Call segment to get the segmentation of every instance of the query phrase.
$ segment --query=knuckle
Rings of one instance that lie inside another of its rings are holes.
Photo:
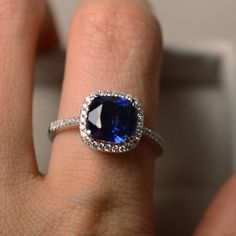
[[[129,2],[122,2],[118,3],[114,1],[109,2],[105,1],[101,1],[86,5],[79,10],[75,16],[72,26],[72,39],[75,38],[80,40],[74,40],[79,48],[81,54],[88,59],[86,64],[83,68],[85,72],[89,70],[91,74],[91,63],[94,63],[94,59],[99,60],[99,64],[93,65],[93,70],[95,73],[103,71],[107,73],[112,72],[109,75],[120,73],[129,73],[129,76],[136,76],[142,73],[149,73],[149,66],[147,66],[154,53],[159,53],[161,46],[161,31],[156,19],[149,13],[136,5]],[[85,67],[89,64],[90,68]],[[88,61],[90,59],[93,61]]]
[[[26,32],[33,32],[31,31],[35,29],[38,27],[36,27],[42,19],[42,18],[44,11],[44,2],[39,0],[35,1],[24,0],[20,1],[6,0],[4,0],[0,2],[0,17],[1,33],[1,37],[8,36],[8,35],[12,36],[12,34],[17,35],[23,36],[26,35]]]
[[[38,1],[40,0],[35,1],[23,0],[19,2],[18,1],[8,0],[2,0],[0,4],[1,18],[8,17],[14,18],[19,16],[22,15],[36,15],[34,14],[36,10],[39,10],[39,6],[41,6],[43,5],[43,1]]]

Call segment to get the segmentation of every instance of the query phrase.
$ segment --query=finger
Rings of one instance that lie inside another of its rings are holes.
[[[9,0],[4,0],[0,2],[0,79],[0,109],[1,113],[0,118],[0,155],[1,175],[1,180],[11,178],[17,174],[27,171],[32,171],[32,165],[34,165],[34,161],[31,157],[33,152],[32,137],[31,113],[33,77],[34,71],[34,61],[37,38],[39,27],[43,12],[43,1],[37,1],[23,0],[19,1]],[[23,173],[21,176],[24,177]]]
[[[194,235],[195,236],[222,236],[220,235],[228,236],[235,235],[236,229],[236,208],[235,204],[236,194],[236,176],[233,176],[223,187],[217,195],[204,215],[204,216]]]
[[[155,129],[158,94],[158,79],[161,45],[160,28],[143,1],[121,0],[101,0],[99,1],[84,1],[73,21],[69,37],[68,56],[64,83],[59,114],[59,118],[63,118],[78,115],[85,97],[95,90],[105,89],[129,93],[139,98],[145,109],[145,124],[151,128]],[[60,191],[87,196],[85,201],[89,206],[91,198],[106,198],[106,204],[115,201],[127,208],[127,216],[117,221],[117,223],[122,221],[126,228],[128,218],[137,213],[136,222],[138,229],[147,227],[147,221],[151,222],[152,206],[152,185],[154,154],[148,142],[143,141],[135,151],[127,154],[114,155],[101,153],[92,150],[81,141],[78,130],[72,130],[59,133],[53,142],[52,157],[47,180],[55,185],[60,187]],[[117,193],[115,200],[110,197]],[[119,215],[119,207],[114,215]]]

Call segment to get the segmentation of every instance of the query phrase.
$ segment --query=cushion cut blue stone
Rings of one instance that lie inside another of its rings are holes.
[[[91,131],[92,138],[96,140],[114,143],[115,144],[121,144],[125,142],[128,138],[132,136],[135,132],[137,124],[137,113],[136,109],[133,105],[132,102],[127,99],[122,97],[108,96],[99,96],[94,99],[89,108],[87,129]]]

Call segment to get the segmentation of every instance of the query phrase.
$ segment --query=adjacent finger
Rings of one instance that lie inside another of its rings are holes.
[[[235,235],[236,231],[236,208],[235,204],[236,192],[236,176],[233,176],[224,186],[218,194],[211,204],[209,208],[204,215],[204,216],[194,235],[195,236],[223,236],[221,235],[228,236]]]
[[[1,176],[1,182],[8,181],[14,177],[19,178],[18,173],[32,172],[35,163],[32,158],[33,154],[32,135],[32,118],[31,114],[32,106],[32,92],[34,72],[35,51],[40,24],[43,13],[43,2],[39,0],[32,1],[28,0],[15,1],[13,0],[4,0],[0,2],[0,108],[1,112],[0,117],[0,154]]]
[[[161,39],[159,26],[146,5],[143,1],[125,0],[96,0],[92,1],[84,1],[73,21],[69,37],[68,53],[65,77],[58,119],[78,115],[85,97],[95,90],[105,89],[129,93],[139,98],[142,102],[145,109],[145,124],[151,128],[155,129],[158,98],[158,79],[161,50]],[[149,231],[152,224],[152,186],[154,159],[154,152],[147,141],[143,141],[134,152],[119,155],[102,153],[94,151],[81,141],[79,130],[75,129],[59,133],[54,140],[51,161],[47,180],[55,186],[59,186],[60,191],[70,194],[74,194],[86,197],[85,202],[89,204],[94,204],[94,198],[105,198],[105,203],[109,204],[112,200],[123,207],[117,209],[114,214],[118,215],[126,208],[127,214],[123,219],[119,217],[117,222],[122,222],[124,227],[128,226],[126,220],[133,214],[139,229],[143,227]]]

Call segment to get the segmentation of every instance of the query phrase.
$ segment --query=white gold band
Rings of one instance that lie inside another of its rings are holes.
[[[69,118],[53,121],[55,122],[51,122],[51,123],[48,130],[49,137],[52,141],[58,132],[67,128],[79,128],[80,126],[80,116],[77,116]],[[153,140],[158,146],[159,150],[157,151],[161,154],[162,154],[164,149],[164,142],[161,136],[157,133],[145,127],[143,127],[142,133]]]

